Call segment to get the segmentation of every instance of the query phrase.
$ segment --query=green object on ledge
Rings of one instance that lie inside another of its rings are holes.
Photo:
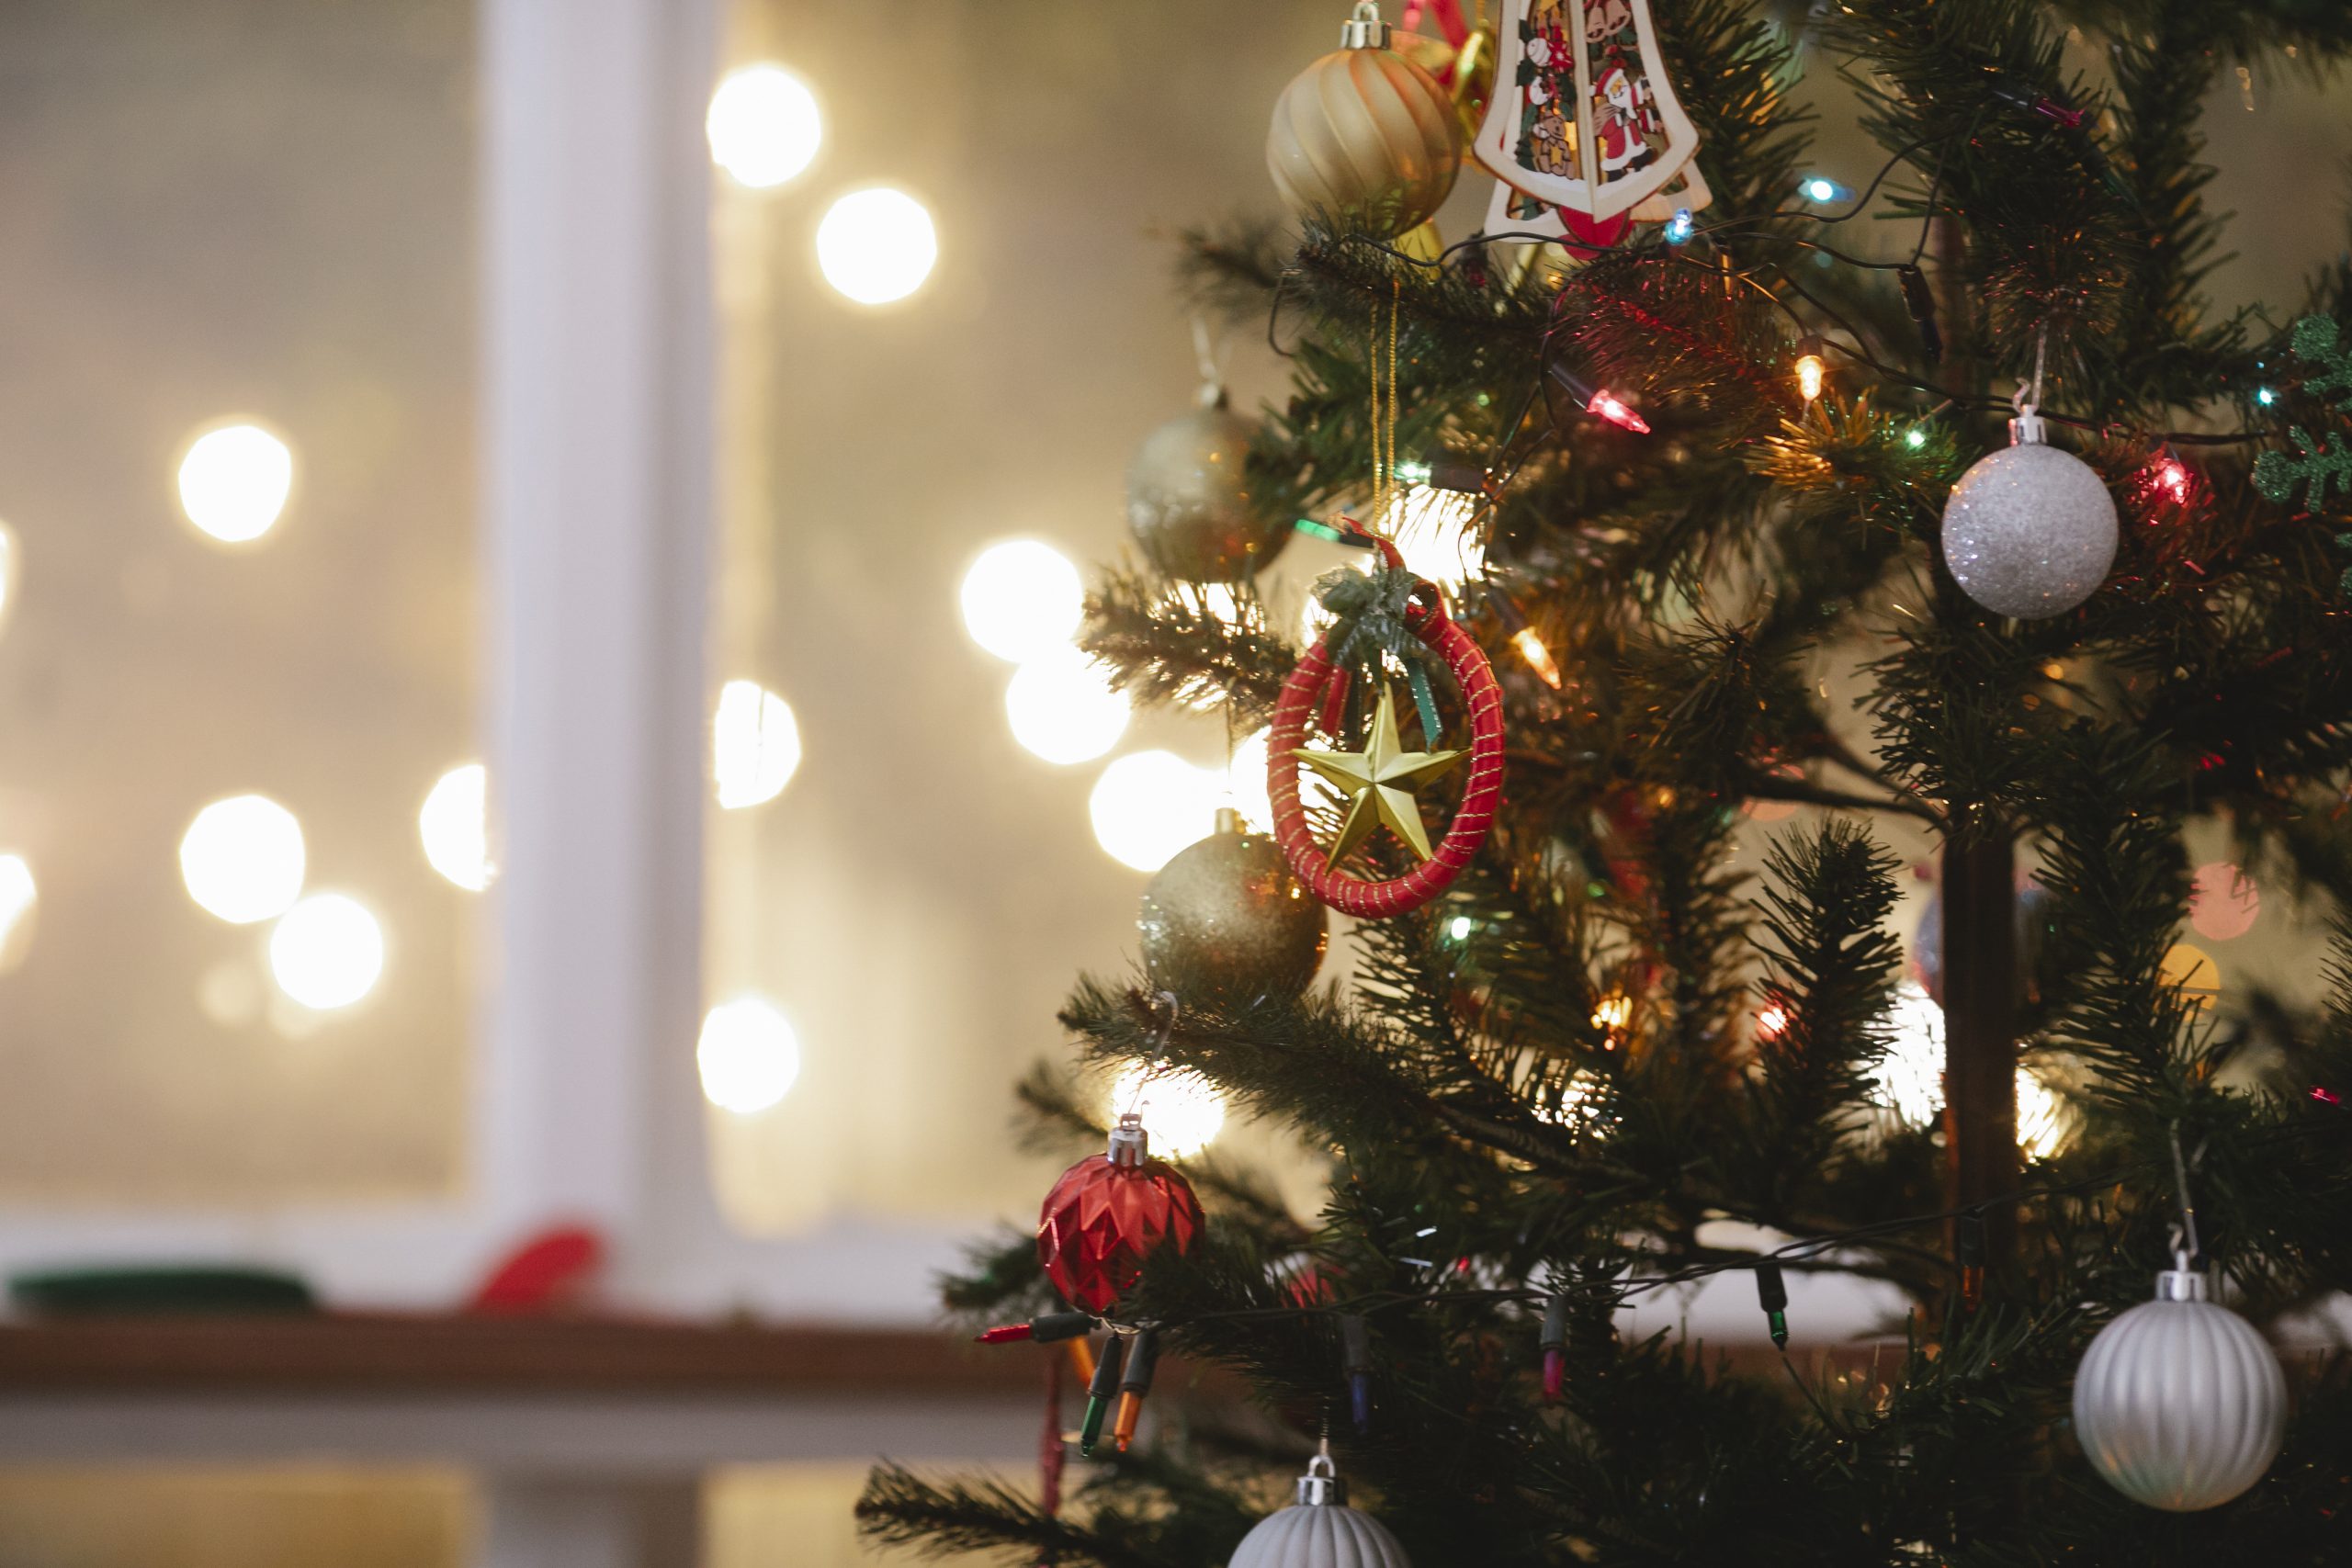
[[[232,1266],[135,1266],[46,1270],[12,1275],[7,1282],[10,1300],[18,1312],[51,1317],[198,1314],[309,1314],[318,1311],[318,1302],[308,1282],[298,1276],[274,1269]]]

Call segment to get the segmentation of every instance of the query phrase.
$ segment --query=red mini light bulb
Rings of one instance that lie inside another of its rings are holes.
[[[1595,390],[1587,405],[1587,412],[1634,433],[1646,434],[1650,433],[1650,428],[1638,413],[1605,389]]]

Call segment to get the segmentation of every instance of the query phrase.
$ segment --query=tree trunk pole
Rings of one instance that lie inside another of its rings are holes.
[[[2015,1076],[2017,1065],[2016,1015],[2018,984],[2012,839],[2004,831],[1948,843],[1943,854],[1942,980],[1946,1053],[1946,1195],[1948,1207],[1966,1210],[2018,1190],[2022,1171],[2016,1133]],[[1987,1205],[1982,1214],[1983,1262],[1987,1272],[1997,1277],[2015,1257],[2018,1227],[2014,1202]],[[1957,1221],[1951,1228],[1957,1252],[1962,1227]]]

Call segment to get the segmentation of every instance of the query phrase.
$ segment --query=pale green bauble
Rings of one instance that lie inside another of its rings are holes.
[[[1128,514],[1132,533],[1150,562],[1170,577],[1195,583],[1229,583],[1250,574],[1275,558],[1290,535],[1285,519],[1270,523],[1254,504],[1245,468],[1254,423],[1230,412],[1221,399],[1167,423],[1148,435],[1131,461],[1127,476]]]

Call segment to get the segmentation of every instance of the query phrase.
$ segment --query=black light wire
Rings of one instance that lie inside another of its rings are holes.
[[[1782,209],[1692,229],[1690,238],[1705,237],[1722,252],[1716,237],[1748,229],[1743,238],[1781,243],[1824,254],[1858,270],[1903,272],[1916,270],[1928,242],[1951,146],[1972,141],[1981,126],[1983,109],[1959,132],[1918,138],[1890,155],[1848,209],[1833,214]],[[1926,147],[1940,142],[1913,254],[1905,261],[1872,261],[1800,235],[1775,233],[1757,226],[1785,219],[1803,219],[1824,226],[1849,221],[1861,214],[1896,167]],[[1361,233],[1340,236],[1341,241],[1419,267],[1442,272],[1453,256],[1499,242],[1570,244],[1594,254],[1628,254],[1637,260],[1665,262],[1740,280],[1753,286],[1804,331],[1811,325],[1749,269],[1723,270],[1647,243],[1593,242],[1521,229],[1475,236],[1442,249],[1434,258],[1415,255]],[[1776,268],[1783,284],[1854,342],[1829,340],[1827,345],[1883,378],[1940,400],[1944,406],[1994,412],[2012,406],[2007,400],[1954,390],[1911,374],[1859,346],[1863,337],[1846,318],[1819,300],[1782,268]],[[2218,447],[2269,439],[2272,432],[2251,430],[2227,434],[2168,431],[2152,434],[2151,439],[2184,446]],[[2038,408],[2037,412],[2046,421],[2102,436],[2117,431],[2115,422],[2097,422]],[[1269,321],[1269,342],[1272,344],[1285,276],[1278,284]],[[1544,334],[1544,353],[1560,323],[1555,321]]]

